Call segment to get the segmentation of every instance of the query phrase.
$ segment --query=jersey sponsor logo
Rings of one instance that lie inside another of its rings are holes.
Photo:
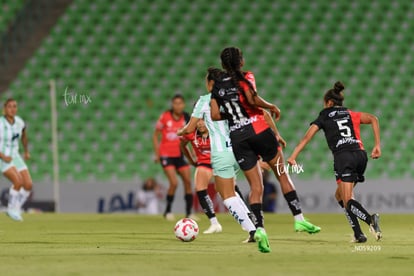
[[[245,160],[246,159],[242,158],[236,161],[240,164],[244,162]]]
[[[223,97],[224,96],[226,91],[224,90],[226,89],[222,88],[218,91],[219,96]]]
[[[220,88],[218,92],[218,93],[220,97],[224,97],[225,95],[229,96],[231,95],[238,94],[238,88],[236,87],[231,87],[227,88]]]
[[[352,137],[347,137],[345,138],[345,137],[339,140],[338,141],[336,145],[336,148],[340,147],[341,145],[348,144],[352,144],[361,143],[361,141]]]
[[[233,122],[236,123],[230,127],[230,132],[234,131],[243,127],[251,124],[257,121],[258,120],[257,116],[252,116],[254,117],[246,118],[241,118],[241,120]]]
[[[11,139],[13,141],[16,139],[18,139],[20,135],[17,133],[18,134],[13,134],[13,135]]]
[[[341,116],[348,115],[348,119],[349,118],[349,114],[348,110],[335,110],[328,113],[328,115],[329,118],[332,118],[336,116]]]
[[[166,134],[166,139],[170,141],[173,141],[179,139],[179,138],[176,133],[177,132],[170,132]]]

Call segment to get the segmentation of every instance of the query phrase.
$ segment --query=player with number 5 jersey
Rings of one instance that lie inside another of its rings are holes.
[[[353,196],[353,189],[356,184],[364,181],[364,174],[367,164],[367,155],[360,136],[360,124],[371,124],[374,133],[375,141],[375,145],[370,156],[374,159],[381,157],[380,138],[380,133],[378,120],[374,115],[362,112],[355,112],[343,106],[344,96],[343,94],[344,86],[341,82],[336,82],[333,88],[326,92],[324,98],[324,108],[320,113],[317,119],[312,122],[309,129],[288,160],[290,164],[295,165],[297,157],[307,144],[320,129],[324,131],[327,143],[333,154],[334,160],[334,170],[338,186],[335,195],[339,205],[344,208],[345,214],[354,232],[354,242],[366,242],[367,238],[363,233],[358,222],[358,218],[369,225],[369,229],[374,235],[376,240],[380,239],[382,235],[379,225],[379,218],[378,214],[371,215]]]

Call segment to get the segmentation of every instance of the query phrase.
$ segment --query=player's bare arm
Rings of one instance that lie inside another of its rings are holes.
[[[380,132],[379,121],[377,117],[371,114],[362,112],[361,115],[361,119],[360,119],[362,124],[371,124],[373,130],[375,142],[374,148],[373,149],[371,155],[372,158],[375,159],[379,158],[381,155],[380,135]]]
[[[197,124],[200,119],[199,118],[191,117],[189,122],[181,129],[178,130],[177,133],[178,136],[181,136],[192,133],[196,130]]]
[[[319,128],[317,125],[313,124],[312,124],[307,131],[305,135],[296,147],[291,155],[287,160],[288,163],[292,165],[295,165],[296,163],[296,159],[297,157],[300,153],[311,140],[314,136],[319,130]]]

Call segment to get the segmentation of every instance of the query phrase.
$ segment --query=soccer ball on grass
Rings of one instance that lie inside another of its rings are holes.
[[[174,231],[176,238],[184,242],[190,242],[194,240],[197,236],[199,232],[199,228],[197,224],[194,220],[187,218],[183,218],[177,222],[174,228]]]

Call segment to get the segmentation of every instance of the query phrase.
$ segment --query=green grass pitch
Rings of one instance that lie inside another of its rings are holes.
[[[265,222],[272,249],[270,254],[259,253],[255,244],[244,244],[240,242],[248,236],[228,214],[222,214],[218,216],[224,228],[224,233],[209,235],[200,234],[194,242],[184,243],[174,238],[173,230],[174,222],[168,222],[160,217],[116,214],[110,215],[88,214],[37,214],[25,215],[23,223],[14,222],[1,213],[0,220],[0,275],[238,275],[384,275],[388,273],[395,275],[411,275],[414,270],[414,260],[413,215],[383,215],[381,219],[384,237],[381,242],[374,241],[365,224],[363,227],[369,239],[367,243],[360,245],[350,244],[351,230],[342,214],[312,214],[308,216],[315,224],[322,226],[322,232],[315,235],[293,233],[293,224],[291,215],[267,214]],[[202,214],[199,224],[201,232],[208,227],[208,221]]]

